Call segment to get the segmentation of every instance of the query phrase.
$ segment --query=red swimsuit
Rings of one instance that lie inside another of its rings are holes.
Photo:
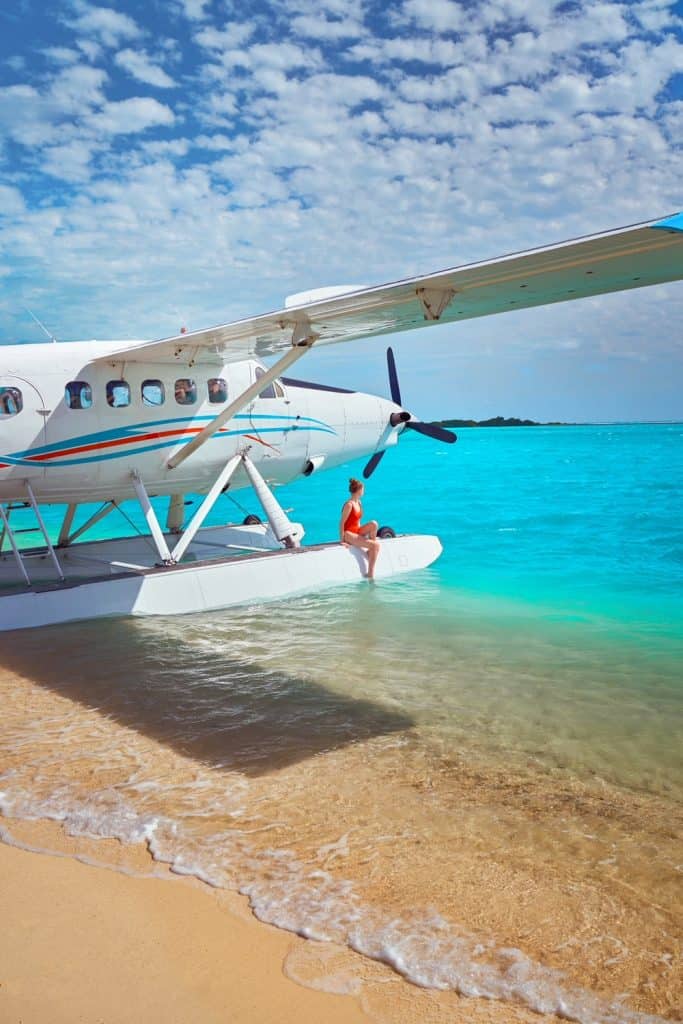
[[[360,534],[360,522],[362,514],[362,509],[359,503],[357,512],[353,504],[344,524],[344,532],[349,532],[355,534]]]

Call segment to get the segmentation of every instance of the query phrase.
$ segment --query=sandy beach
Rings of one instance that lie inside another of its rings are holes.
[[[0,902],[3,924],[0,936],[0,1019],[3,1024],[122,1024],[142,1020],[170,1024],[264,1022],[271,1024],[380,1021],[496,1024],[556,1020],[507,1005],[419,989],[406,983],[387,967],[363,960],[351,951],[308,941],[256,921],[240,895],[213,889],[193,879],[175,877],[153,862],[143,846],[128,846],[112,840],[73,840],[56,823],[0,820],[7,842],[0,843]],[[357,991],[344,994],[318,990],[317,970],[324,969],[326,987],[344,989],[346,982],[329,970],[337,960],[341,967],[350,958],[356,958]],[[298,984],[286,975],[295,973],[309,984]]]
[[[0,940],[0,1018],[4,1024],[73,1024],[76,1020],[118,1024],[135,1020],[212,1024],[221,1021],[362,1021],[364,1017],[355,999],[303,989],[285,977],[281,967],[294,938],[253,920],[240,896],[211,892],[210,888],[187,880],[134,876],[77,861],[73,856],[47,856],[2,844],[0,848],[0,901],[4,923]],[[12,822],[12,835],[28,845],[50,845],[77,854],[76,846],[61,838],[59,827],[45,823],[26,825]],[[144,850],[117,850],[113,840],[102,853],[118,860],[124,870],[145,870]],[[80,843],[80,856],[88,856],[87,843]]]

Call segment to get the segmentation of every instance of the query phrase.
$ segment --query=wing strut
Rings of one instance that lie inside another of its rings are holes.
[[[218,431],[221,427],[243,409],[290,366],[304,355],[313,345],[319,336],[311,331],[310,326],[307,322],[301,322],[295,327],[292,338],[292,347],[271,367],[229,405],[191,441],[184,446],[167,461],[167,469],[174,469]]]

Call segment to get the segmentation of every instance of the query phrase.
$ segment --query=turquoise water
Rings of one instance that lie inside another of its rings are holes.
[[[683,424],[631,424],[553,428],[470,428],[461,430],[458,445],[448,446],[408,434],[390,451],[366,486],[365,514],[402,532],[438,533],[445,551],[431,574],[447,601],[449,592],[502,598],[536,607],[541,613],[580,618],[598,616],[680,638],[683,625]],[[306,527],[308,544],[336,538],[339,509],[346,498],[348,476],[361,474],[363,461],[318,474],[278,490],[279,499]],[[241,491],[220,501],[208,523],[239,520],[244,510],[260,512],[250,492]],[[114,513],[89,536],[131,532],[123,518]],[[144,525],[135,502],[125,505],[127,513],[141,529]],[[46,520],[56,533],[62,512],[56,508],[47,512]],[[160,518],[165,503],[158,500]]]
[[[439,445],[425,438],[409,436],[387,455],[367,486],[365,513],[402,531],[438,533],[445,549],[436,571],[441,588],[481,595],[493,595],[539,607],[543,614],[605,616],[681,638],[683,631],[683,424],[595,426],[555,428],[471,428],[462,430],[456,446]],[[307,525],[309,541],[325,539],[334,530],[337,505],[344,494],[348,472],[337,470],[287,488],[285,503],[294,504]]]

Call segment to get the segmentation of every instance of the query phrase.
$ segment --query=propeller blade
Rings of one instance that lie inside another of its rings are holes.
[[[402,404],[398,376],[393,351],[390,346],[387,350],[387,359],[391,398],[395,404],[401,406]]]
[[[411,420],[405,423],[405,427],[432,438],[447,443],[454,443],[458,440],[456,434],[438,425],[417,421]]]
[[[363,476],[366,480],[371,476],[385,453],[384,450],[374,453],[366,465],[363,471]]]

